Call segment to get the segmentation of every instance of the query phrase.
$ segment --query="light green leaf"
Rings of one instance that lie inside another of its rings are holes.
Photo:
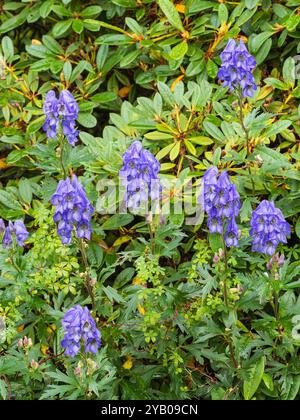
[[[178,11],[177,11],[175,6],[171,0],[158,0],[158,4],[161,9],[167,18],[171,25],[182,32],[184,32],[184,28],[181,21]]]
[[[265,365],[265,358],[264,356],[260,358],[250,370],[250,372],[249,379],[245,380],[243,386],[243,392],[245,400],[250,400],[253,396],[257,390],[260,384],[263,377]]]

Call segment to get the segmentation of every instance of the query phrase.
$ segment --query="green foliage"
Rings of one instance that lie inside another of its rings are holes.
[[[24,218],[30,233],[25,249],[0,249],[0,399],[7,399],[253,399],[299,399],[300,379],[299,347],[300,281],[300,144],[299,109],[300,87],[293,58],[300,53],[300,1],[239,1],[107,0],[79,1],[42,0],[15,2],[5,0],[0,3],[0,217],[6,220]],[[62,175],[58,139],[47,140],[42,128],[45,118],[42,108],[44,95],[53,88],[57,91],[66,88],[72,92],[80,107],[78,122],[80,141],[75,149],[67,145],[63,155],[65,170],[78,175],[97,211],[92,219],[93,235],[86,249],[92,291],[97,299],[94,308],[86,289],[87,271],[76,241],[70,247],[62,245],[52,219],[53,209],[49,201]],[[99,198],[102,180],[117,180],[123,154],[131,142],[139,138],[161,163],[160,180],[171,184],[171,194],[163,197],[165,206],[172,211],[160,219],[147,220],[134,214],[103,214],[97,210],[110,204]],[[228,171],[240,194],[243,205],[240,214],[240,247],[229,251],[227,270],[219,235],[208,235],[203,211],[195,216],[192,207],[198,198],[180,191],[190,182],[198,188],[205,170],[212,164]],[[247,158],[245,133],[239,117],[236,97],[221,86],[216,77],[220,63],[220,54],[229,38],[244,38],[258,65],[254,73],[259,89],[243,108],[244,122],[250,138],[250,154]],[[261,199],[275,200],[292,227],[292,234],[287,245],[278,248],[286,257],[284,265],[267,271],[265,257],[250,252],[249,225],[252,210]],[[102,335],[103,347],[96,356],[81,355],[73,360],[65,356],[61,347],[61,319],[66,310],[77,303],[89,306]],[[176,206],[183,201],[190,203],[183,216],[176,213]],[[187,217],[195,217],[195,224],[187,224]],[[226,306],[224,298],[224,284],[228,293]]]

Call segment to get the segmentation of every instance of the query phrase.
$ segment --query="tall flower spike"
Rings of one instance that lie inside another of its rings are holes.
[[[140,141],[134,141],[123,156],[123,166],[119,173],[120,181],[125,189],[125,195],[124,199],[128,207],[133,208],[138,208],[141,203],[148,203],[149,198],[154,201],[160,197],[161,187],[158,175],[160,169],[160,165],[157,159],[147,150],[143,149],[142,145]]]
[[[64,316],[62,323],[64,330],[64,336],[61,344],[64,349],[65,347],[65,354],[72,357],[76,356],[80,351],[82,345],[83,345],[85,353],[89,352],[95,355],[101,346],[101,336],[100,332],[97,328],[96,324],[87,307],[81,307],[79,304],[68,310]]]
[[[70,244],[72,239],[72,232],[74,228],[78,238],[85,238],[89,240],[91,235],[91,227],[90,223],[92,214],[94,209],[87,197],[84,188],[78,181],[77,177],[74,175],[72,181],[68,178],[59,182],[56,192],[53,195],[50,202],[56,207],[53,219],[57,224],[57,230],[63,244]]]
[[[48,138],[53,138],[57,135],[58,125],[59,127],[58,105],[58,100],[57,100],[55,92],[51,89],[46,95],[46,97],[43,105],[43,109],[44,113],[46,116],[46,120],[43,126],[43,130],[46,131],[46,134]]]
[[[239,43],[232,39],[230,39],[227,44],[221,55],[222,64],[218,73],[218,78],[223,82],[223,87],[229,87],[230,91],[237,89],[241,89],[243,97],[252,97],[254,92],[257,88],[252,72],[255,68],[256,62],[253,56],[248,51],[242,39],[241,39]]]
[[[272,256],[274,254],[279,243],[287,243],[287,238],[290,234],[290,225],[286,222],[282,213],[279,209],[275,207],[274,203],[266,200],[263,200],[253,213],[250,223],[251,228],[250,233],[252,240],[252,250],[255,251]]]
[[[63,134],[67,137],[69,143],[74,146],[78,139],[77,139],[79,132],[75,129],[76,122],[77,116],[78,118],[79,109],[78,105],[73,96],[68,90],[64,90],[60,92],[59,101],[59,114],[61,117]]]
[[[62,90],[57,100],[56,93],[52,90],[47,93],[43,106],[43,110],[46,116],[46,120],[43,128],[48,138],[53,138],[57,136],[60,124],[62,132],[66,137],[69,143],[74,146],[78,139],[77,138],[79,133],[76,127],[76,121],[78,117],[79,109],[78,105],[73,96],[68,90]]]
[[[211,233],[218,233],[224,235],[225,242],[228,247],[234,246],[238,246],[238,228],[235,219],[238,216],[240,208],[240,200],[239,195],[234,184],[231,183],[227,172],[222,172],[218,178],[218,167],[210,167],[205,173],[203,177],[203,187],[202,200],[205,212],[208,214],[208,227]]]

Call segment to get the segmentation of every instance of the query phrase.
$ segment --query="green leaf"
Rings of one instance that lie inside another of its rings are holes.
[[[218,14],[219,20],[221,24],[222,25],[226,23],[228,19],[228,10],[225,4],[221,3],[219,6],[218,10]]]
[[[107,286],[107,287],[102,286],[102,289],[107,296],[110,301],[113,302],[115,302],[114,301],[118,303],[120,302],[124,302],[124,298],[113,288],[111,286]]]
[[[158,4],[161,9],[167,18],[170,24],[177,29],[182,32],[184,32],[184,28],[181,21],[179,14],[177,11],[175,6],[171,0],[158,0]]]
[[[4,36],[1,42],[3,53],[6,60],[7,58],[7,60],[13,57],[14,55],[14,47],[13,42],[8,36]]]
[[[46,48],[51,52],[57,55],[59,55],[64,54],[64,50],[61,46],[55,39],[48,35],[44,35],[42,38],[43,43]]]
[[[80,125],[81,124],[83,127],[88,128],[92,128],[96,126],[97,124],[97,119],[92,115],[88,113],[81,113],[81,111],[78,115],[78,119],[77,119]]]
[[[171,150],[174,146],[174,143],[170,143],[170,144],[161,149],[156,155],[156,159],[159,160],[163,159],[165,156],[169,154]]]
[[[14,16],[4,21],[0,27],[0,33],[5,33],[14,29],[21,25],[25,22],[30,11],[30,9],[26,8],[20,12],[20,14]]]
[[[22,178],[19,182],[19,192],[22,199],[25,203],[30,204],[32,200],[32,189],[30,181],[26,178]]]
[[[178,157],[180,150],[181,143],[180,142],[176,142],[174,146],[170,152],[170,160],[173,161]]]
[[[243,392],[245,400],[250,400],[253,396],[257,390],[260,384],[263,377],[265,365],[265,358],[264,356],[260,358],[250,370],[249,374],[249,379],[245,380],[243,386]]]
[[[66,81],[69,81],[71,77],[72,71],[72,64],[68,61],[67,60],[64,64],[63,69],[64,77]]]
[[[23,211],[23,209],[21,205],[19,203],[9,192],[2,190],[0,190],[0,203],[1,203],[5,206],[11,209],[19,211]]]
[[[71,26],[73,22],[73,20],[72,19],[68,19],[68,20],[57,22],[54,26],[52,30],[53,36],[56,38],[58,38],[65,34],[69,29]]]
[[[87,6],[83,11],[80,12],[80,16],[85,19],[88,18],[96,17],[97,16],[101,13],[102,9],[102,7],[97,5]]]
[[[187,139],[190,141],[196,144],[203,146],[209,145],[214,143],[214,142],[211,138],[203,136],[196,136],[198,137],[194,137]]]
[[[188,45],[186,41],[182,41],[182,42],[173,47],[170,53],[170,57],[174,60],[180,60],[184,57],[188,50]]]
[[[40,16],[44,19],[49,15],[52,10],[52,9],[54,2],[53,0],[45,0],[47,1],[43,1],[39,10],[40,14]]]
[[[112,216],[106,221],[105,221],[101,227],[104,230],[115,230],[130,223],[134,220],[134,216],[130,214],[116,214]]]
[[[220,250],[218,249],[223,249],[223,245],[222,236],[218,233],[209,233],[208,237],[210,246],[213,252],[216,253]]]
[[[276,122],[271,125],[265,130],[264,134],[266,137],[270,137],[279,133],[282,131],[283,131],[289,127],[292,123],[290,120],[281,120]]]
[[[157,131],[153,131],[148,133],[147,133],[143,136],[147,139],[152,140],[160,140],[173,139],[174,137],[174,135],[168,133]]]
[[[3,400],[6,400],[7,396],[7,389],[6,384],[4,380],[0,379],[0,394]]]
[[[286,59],[284,63],[282,73],[283,71],[283,78],[284,80],[291,88],[294,87],[295,83],[295,61],[293,57],[290,57]]]
[[[134,50],[127,54],[121,59],[120,63],[120,67],[122,68],[127,66],[132,63],[132,62],[138,58],[141,53],[141,51],[139,50]]]
[[[273,31],[266,31],[256,35],[254,35],[250,37],[249,42],[250,51],[255,54],[256,53],[257,53],[259,49],[274,33]]]
[[[34,120],[27,126],[27,130],[26,130],[28,134],[33,134],[37,132],[43,125],[45,121],[45,116],[43,115]]]
[[[197,155],[197,152],[195,146],[187,139],[186,138],[184,142],[186,147],[188,151],[188,152],[195,156]]]
[[[96,58],[96,62],[98,70],[101,70],[103,67],[107,58],[109,47],[106,45],[101,45],[98,50]]]
[[[83,21],[79,19],[74,19],[72,23],[72,28],[75,32],[79,34],[83,31],[84,27]]]
[[[299,216],[296,223],[295,227],[295,231],[299,239],[300,237],[300,216]]]
[[[224,143],[226,139],[225,138],[224,134],[222,133],[220,129],[210,122],[208,121],[204,121],[203,125],[205,129],[213,138],[222,143]]]
[[[117,99],[118,97],[116,93],[114,92],[102,92],[95,95],[94,95],[90,98],[93,102],[98,103],[105,103],[113,101]]]

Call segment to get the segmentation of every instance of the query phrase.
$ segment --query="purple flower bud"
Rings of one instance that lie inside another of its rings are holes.
[[[220,258],[218,254],[215,254],[213,258],[213,262],[216,263],[218,263],[220,260]]]

